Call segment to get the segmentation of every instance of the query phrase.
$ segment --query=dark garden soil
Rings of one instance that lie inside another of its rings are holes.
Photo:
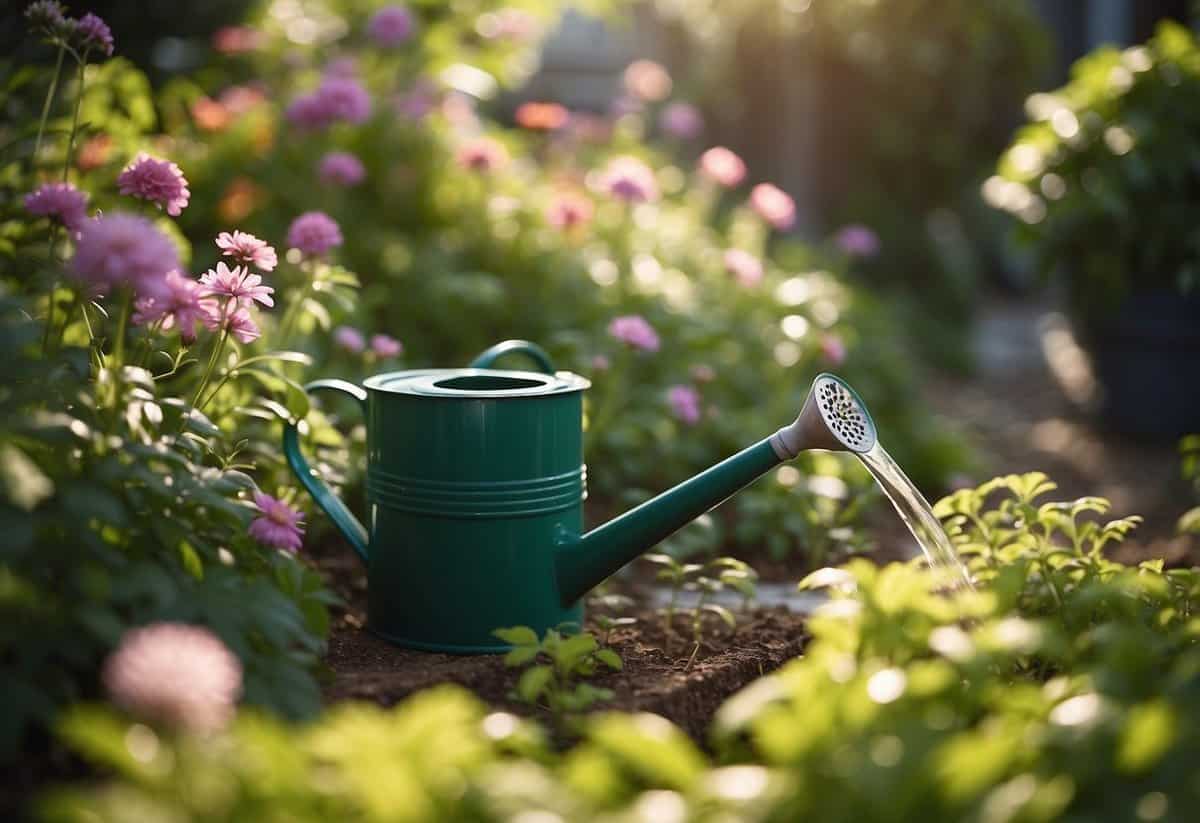
[[[703,741],[714,712],[729,695],[801,653],[806,641],[803,616],[779,608],[761,609],[740,616],[734,633],[708,634],[692,660],[694,644],[680,632],[666,633],[659,617],[647,611],[636,613],[638,624],[613,630],[607,642],[623,659],[624,670],[599,674],[588,682],[614,691],[615,698],[595,708],[653,712],[670,719],[698,741]],[[326,701],[367,700],[388,706],[421,689],[446,682],[462,685],[496,708],[530,716],[536,710],[509,698],[520,671],[506,668],[500,655],[465,656],[423,652],[396,647],[364,630],[366,581],[354,558],[339,547],[318,554],[318,562],[346,606],[336,609],[326,662],[333,675],[325,688]],[[600,638],[604,632],[591,624],[586,627]]]

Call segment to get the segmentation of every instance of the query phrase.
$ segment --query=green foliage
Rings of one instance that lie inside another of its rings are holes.
[[[736,628],[737,616],[728,608],[711,600],[728,588],[742,595],[742,610],[748,610],[756,592],[757,572],[746,562],[730,557],[717,557],[705,563],[688,563],[680,561],[667,554],[654,553],[643,556],[645,560],[658,567],[656,579],[669,585],[669,598],[667,606],[661,610],[664,629],[669,636],[676,631],[675,620],[677,615],[686,616],[694,647],[692,657],[699,649],[706,629],[716,621],[717,626],[723,625],[730,633]],[[697,592],[696,602],[686,606],[679,604],[679,594],[685,591]]]
[[[525,666],[512,696],[529,705],[545,707],[561,729],[569,716],[586,710],[598,702],[609,700],[614,696],[611,690],[580,681],[594,676],[601,666],[618,671],[624,666],[617,652],[599,644],[595,636],[587,632],[565,635],[554,629],[548,629],[541,640],[527,625],[495,630],[494,635],[514,647],[505,655],[505,664],[512,668]]]
[[[877,567],[862,559],[814,574],[806,584],[830,592],[808,625],[813,638],[804,656],[756,682],[724,704],[714,722],[711,760],[662,717],[603,713],[582,720],[580,740],[563,754],[552,754],[534,728],[506,714],[487,715],[475,700],[446,688],[416,696],[395,709],[343,707],[313,728],[289,728],[244,714],[230,734],[217,740],[161,740],[152,757],[134,763],[146,732],[97,710],[80,710],[63,729],[76,749],[116,772],[117,779],[98,787],[64,789],[44,799],[46,820],[141,820],[150,808],[179,820],[257,820],[268,807],[297,820],[342,816],[414,820],[511,820],[555,815],[568,820],[704,820],[1187,821],[1200,801],[1200,617],[1200,571],[1163,569],[1159,562],[1128,568],[1101,558],[1103,547],[1128,531],[1096,519],[1108,505],[1096,498],[1046,502],[1054,485],[1039,473],[1001,478],[938,503],[978,578],[978,590],[952,589],[921,562]],[[531,632],[511,631],[519,649],[538,642]]]
[[[1101,47],[1074,64],[1069,84],[1052,92],[1032,95],[1025,106],[1030,119],[998,162],[997,175],[984,184],[984,198],[1020,219],[1018,235],[1033,246],[1043,270],[1060,274],[1067,283],[1074,307],[1085,316],[1101,317],[1111,312],[1132,289],[1175,288],[1186,291],[1200,283],[1200,246],[1194,232],[1195,214],[1191,206],[1200,152],[1196,101],[1200,100],[1200,52],[1194,34],[1179,24],[1163,21],[1151,41],[1125,50]]]

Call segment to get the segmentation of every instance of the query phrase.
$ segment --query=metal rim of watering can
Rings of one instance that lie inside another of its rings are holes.
[[[548,374],[538,372],[501,370],[486,368],[458,368],[389,372],[373,376],[364,381],[363,385],[370,390],[390,393],[451,399],[483,398],[488,399],[525,398],[583,391],[590,387],[590,381],[579,375],[564,371]]]

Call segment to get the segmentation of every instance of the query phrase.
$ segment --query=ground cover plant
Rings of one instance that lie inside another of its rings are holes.
[[[1037,473],[1004,477],[944,499],[937,506],[977,581],[975,591],[951,587],[921,563],[874,565],[864,560],[820,571],[805,583],[831,593],[810,623],[814,638],[806,654],[727,701],[714,722],[711,756],[659,716],[599,712],[585,721],[581,741],[556,754],[536,723],[487,708],[462,690],[446,687],[422,694],[391,710],[357,706],[340,707],[315,726],[292,727],[246,712],[225,730],[202,737],[95,706],[75,710],[61,728],[67,740],[120,775],[106,785],[58,791],[41,806],[48,820],[128,820],[151,809],[183,819],[249,819],[269,808],[306,820],[347,814],[370,819],[516,819],[535,814],[570,819],[896,820],[926,816],[941,820],[1186,820],[1196,801],[1200,678],[1195,609],[1200,583],[1196,570],[1164,570],[1158,562],[1127,566],[1104,559],[1104,550],[1136,525],[1133,518],[1104,521],[1104,500],[1048,501],[1054,483]],[[240,781],[248,769],[271,779]]]

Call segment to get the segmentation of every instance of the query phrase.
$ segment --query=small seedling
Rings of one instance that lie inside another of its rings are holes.
[[[613,670],[623,669],[623,661],[613,649],[600,646],[595,636],[589,633],[565,635],[554,629],[549,629],[540,641],[534,631],[525,625],[493,631],[494,636],[514,646],[503,659],[508,667],[529,666],[521,674],[512,697],[525,703],[547,709],[560,727],[564,726],[567,717],[587,709],[597,702],[613,699],[613,692],[580,680],[594,676],[601,665]]]
[[[662,610],[664,630],[670,634],[672,630],[673,619],[676,613],[679,592],[684,590],[693,577],[703,570],[703,565],[692,563],[681,563],[674,558],[665,554],[658,553],[645,555],[645,560],[659,567],[655,578],[670,585],[669,601],[666,608]]]
[[[747,563],[732,557],[721,557],[715,559],[708,564],[708,569],[716,573],[719,581],[726,587],[733,589],[743,596],[741,611],[748,612],[757,593],[758,574],[754,568]]]
[[[626,595],[616,594],[605,594],[589,597],[588,604],[592,615],[592,619],[603,632],[601,646],[608,646],[613,629],[636,625],[638,621],[636,617],[620,614],[630,609],[635,605],[634,600]]]

